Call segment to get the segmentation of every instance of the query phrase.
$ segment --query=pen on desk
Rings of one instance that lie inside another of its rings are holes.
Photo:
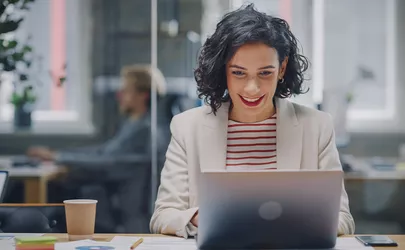
[[[132,245],[130,248],[132,250],[136,248],[138,246],[143,242],[143,238],[141,238],[138,240],[133,244]]]

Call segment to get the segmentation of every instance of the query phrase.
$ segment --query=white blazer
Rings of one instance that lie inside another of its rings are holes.
[[[224,170],[226,165],[227,136],[228,116],[229,104],[224,103],[214,116],[209,105],[192,109],[175,116],[172,120],[171,127],[172,138],[166,154],[166,160],[161,175],[161,181],[153,215],[150,224],[150,228],[153,233],[158,233],[174,235],[185,237],[196,235],[198,229],[189,222],[198,209],[198,203],[197,181],[201,170]],[[341,169],[341,164],[335,142],[333,125],[331,116],[325,113],[296,104],[284,99],[276,98],[277,116],[277,169]],[[354,234],[354,221],[350,213],[348,199],[344,186],[342,192],[338,230],[339,234]]]

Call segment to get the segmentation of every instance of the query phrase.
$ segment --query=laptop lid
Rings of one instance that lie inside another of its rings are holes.
[[[199,225],[197,242],[200,249],[206,249],[277,248],[281,249],[292,248],[333,248],[336,242],[343,176],[343,171],[279,171],[232,172],[210,172],[202,173],[199,185]]]

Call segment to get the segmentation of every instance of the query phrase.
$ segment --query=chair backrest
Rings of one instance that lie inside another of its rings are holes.
[[[3,200],[5,193],[7,185],[8,177],[8,171],[0,171],[0,203],[4,202],[3,201]]]
[[[3,233],[66,233],[66,226],[65,209],[63,204],[0,204],[0,232]]]

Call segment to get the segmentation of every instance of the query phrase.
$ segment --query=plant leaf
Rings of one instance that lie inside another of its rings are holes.
[[[20,81],[27,81],[28,79],[28,75],[24,74],[20,74],[19,79],[20,77]]]
[[[31,46],[25,45],[22,50],[22,51],[26,53],[31,52],[33,51],[31,50],[33,50]]]
[[[14,92],[11,97],[10,101],[13,105],[18,106],[22,105],[23,103],[23,98],[20,94],[19,96],[16,92]]]
[[[16,30],[19,26],[19,25],[23,19],[20,19],[16,21],[7,21],[0,23],[0,34],[8,33]]]
[[[66,81],[66,77],[60,77],[59,79],[58,86],[62,86],[65,82]]]
[[[8,49],[13,49],[17,47],[18,43],[16,40],[11,40],[13,41],[9,41],[6,47]]]
[[[3,64],[3,70],[8,72],[13,71],[17,68],[16,67],[14,63],[11,63],[6,60],[7,62]]]
[[[13,54],[12,55],[13,60],[18,61],[23,61],[24,57],[24,53],[22,52],[18,52]]]

